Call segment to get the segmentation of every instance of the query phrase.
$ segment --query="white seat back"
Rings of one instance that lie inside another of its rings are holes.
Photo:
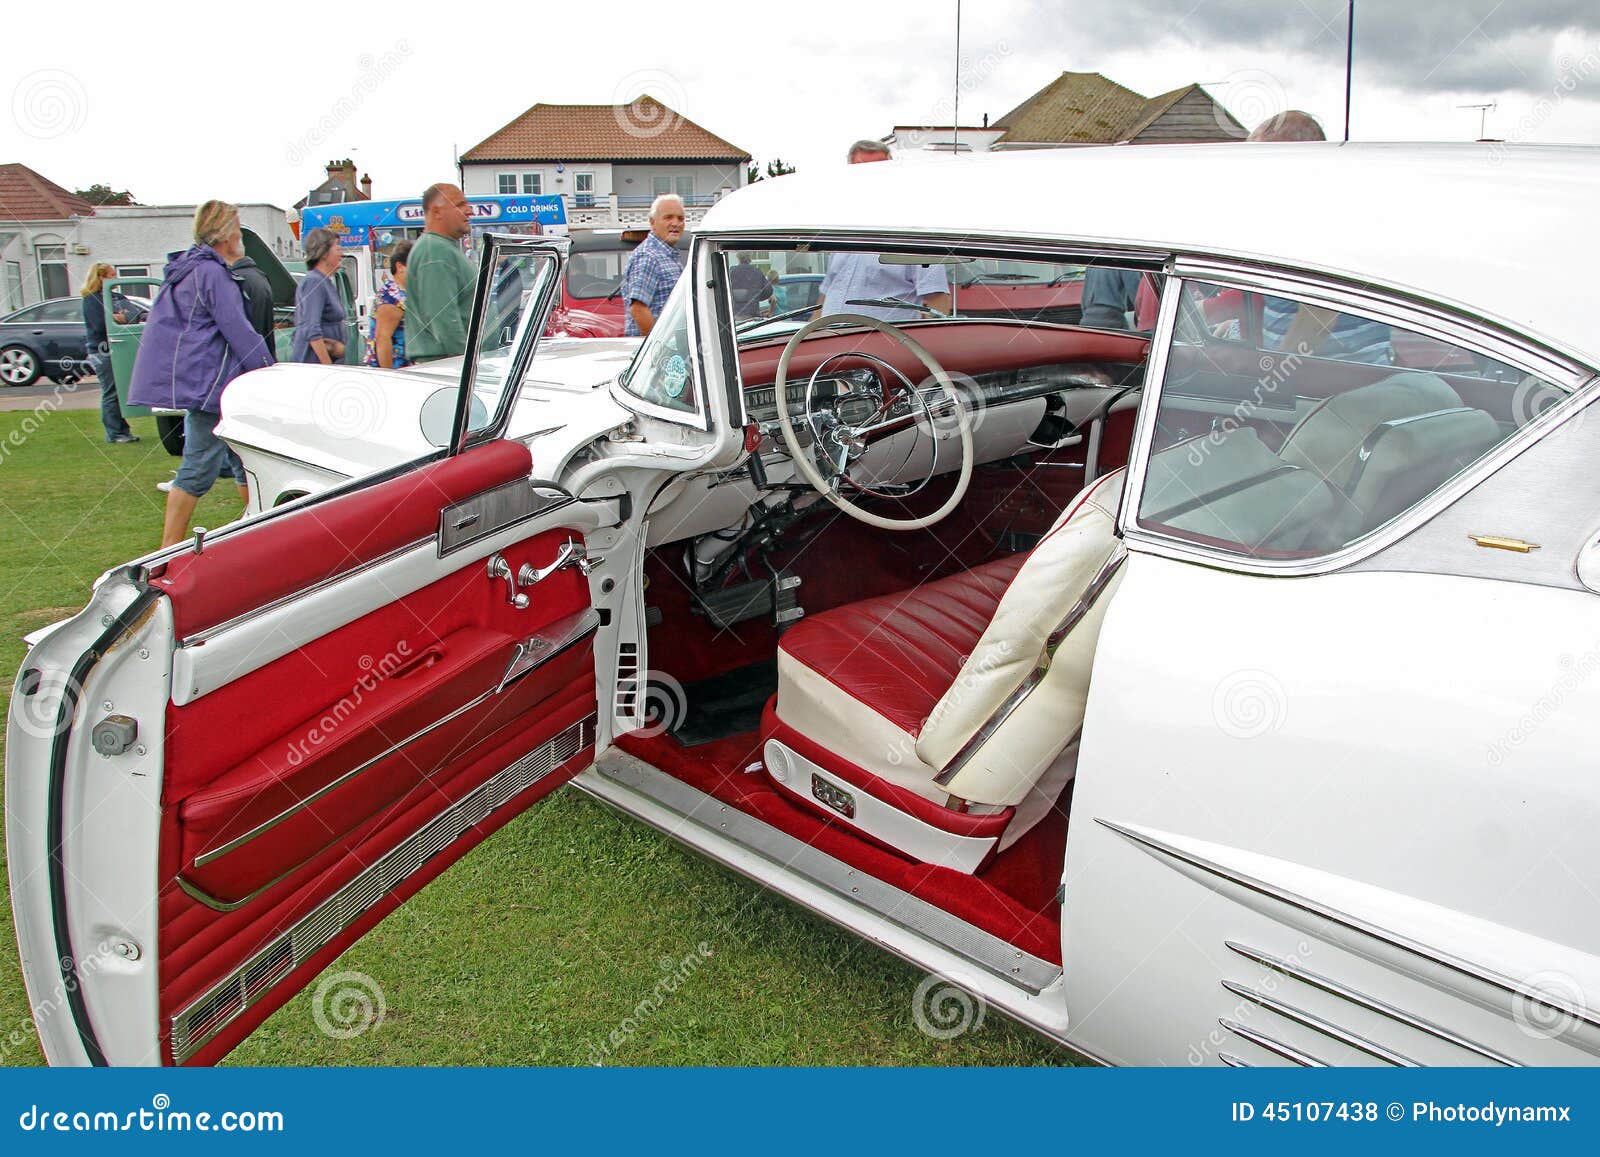
[[[915,748],[922,762],[948,773],[953,760],[962,755],[959,768],[939,785],[951,794],[967,801],[1009,807],[1019,803],[1081,729],[1095,645],[1112,588],[1108,585],[1050,655],[1050,639],[1084,597],[1121,545],[1113,530],[1126,472],[1118,470],[1099,479],[1075,500],[1034,550],[1004,593],[991,622],[922,729]],[[1038,684],[1005,714],[1009,700],[1034,679]],[[966,750],[984,727],[999,722],[974,750]]]

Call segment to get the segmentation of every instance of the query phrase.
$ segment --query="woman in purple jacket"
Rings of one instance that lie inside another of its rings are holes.
[[[168,492],[162,546],[168,546],[185,539],[196,505],[226,467],[247,501],[246,475],[239,457],[213,433],[221,415],[221,398],[226,385],[242,373],[272,364],[272,354],[246,315],[242,292],[228,267],[244,254],[237,207],[220,201],[208,201],[196,211],[194,226],[195,246],[170,260],[140,343],[128,394],[130,403],[185,410],[185,447],[179,471]]]

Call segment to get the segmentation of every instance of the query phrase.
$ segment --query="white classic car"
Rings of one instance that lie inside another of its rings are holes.
[[[85,611],[38,638],[16,678],[7,744],[7,851],[22,960],[46,1054],[54,1064],[190,1064],[214,1062],[376,922],[512,816],[568,781],[1096,1059],[1131,1064],[1574,1064],[1600,1056],[1600,787],[1587,752],[1600,714],[1600,424],[1589,422],[1600,343],[1582,273],[1595,262],[1600,153],[1582,148],[1230,145],[1072,150],[786,177],[738,192],[710,211],[658,326],[616,377],[560,381],[530,370],[563,258],[548,240],[497,238],[484,259],[468,355],[433,452],[416,404],[394,404],[415,457],[352,445],[343,482],[106,574]],[[821,317],[738,328],[727,271],[744,254],[826,261],[836,287]],[[1159,294],[1149,329],[1091,329],[1027,312],[938,310],[943,287],[983,280],[973,267],[1045,287],[1084,267],[1085,312],[1140,325],[1139,292]],[[348,371],[278,366],[231,388],[311,395]]]

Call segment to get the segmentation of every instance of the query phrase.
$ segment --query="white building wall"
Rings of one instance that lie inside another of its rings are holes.
[[[74,244],[69,243],[69,267],[74,287],[81,284],[93,264],[103,261],[119,267],[145,267],[151,277],[160,277],[169,254],[189,248],[193,243],[194,205],[168,206],[101,206],[93,216],[79,221]],[[268,203],[240,204],[241,224],[257,233],[280,258],[287,260],[300,260],[301,253],[283,209]]]
[[[463,162],[462,167],[462,190],[470,197],[500,196],[498,179],[501,174],[517,175],[519,196],[522,188],[521,175],[525,173],[540,173],[542,195],[561,195],[571,198],[576,193],[576,174],[585,172],[594,174],[594,194],[597,200],[603,200],[613,192],[613,165],[609,162],[564,162],[559,172],[555,163],[479,162]]]

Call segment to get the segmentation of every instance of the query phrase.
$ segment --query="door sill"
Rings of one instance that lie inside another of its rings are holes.
[[[708,795],[612,745],[572,783],[587,794],[645,822],[711,858],[921,967],[972,992],[1006,1014],[1065,1045],[1067,1024],[1061,966],[1027,952],[903,890],[886,883]]]

